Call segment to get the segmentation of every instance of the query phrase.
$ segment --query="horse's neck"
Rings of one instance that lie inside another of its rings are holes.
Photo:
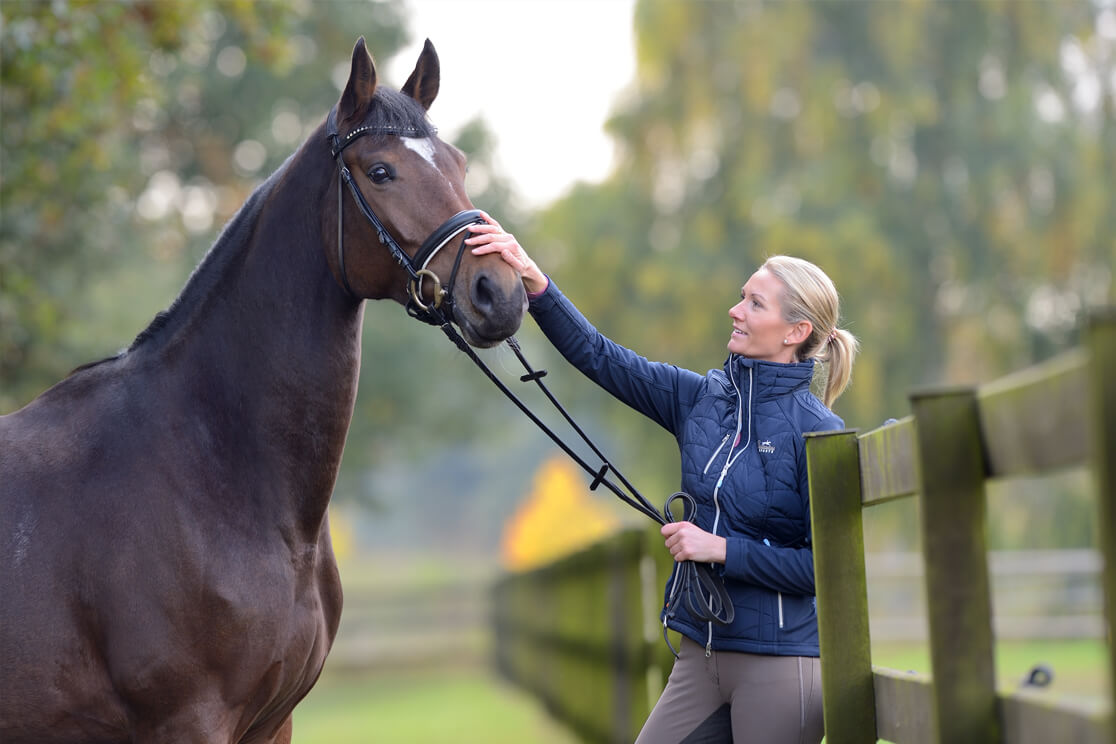
[[[184,297],[183,302],[196,302],[166,348],[165,358],[195,380],[190,389],[203,392],[202,415],[223,419],[211,427],[237,427],[231,440],[244,451],[228,453],[230,468],[244,468],[230,459],[247,454],[252,467],[267,468],[269,483],[277,482],[302,526],[312,534],[320,525],[333,487],[353,409],[359,372],[362,307],[344,295],[331,276],[323,256],[320,208],[331,180],[320,175],[328,166],[312,167],[301,152],[286,165],[243,239],[217,248],[235,253],[222,258],[220,274],[201,298]]]

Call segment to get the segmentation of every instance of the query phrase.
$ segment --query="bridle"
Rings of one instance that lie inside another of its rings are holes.
[[[355,297],[346,275],[343,236],[343,184],[347,184],[361,212],[376,230],[379,241],[409,273],[407,313],[418,319],[440,328],[523,413],[584,470],[592,477],[591,492],[603,485],[626,503],[661,525],[676,521],[670,506],[680,500],[684,506],[683,520],[692,515],[696,505],[692,495],[677,491],[667,500],[662,514],[610,463],[543,383],[546,370],[534,370],[524,356],[514,335],[506,341],[528,373],[519,380],[535,383],[602,463],[596,470],[537,416],[496,376],[452,325],[452,291],[465,248],[467,235],[462,238],[446,288],[442,288],[441,280],[426,267],[437,252],[468,225],[486,222],[479,210],[464,210],[449,218],[428,237],[414,257],[407,256],[361,194],[342,158],[343,151],[358,138],[369,135],[425,136],[418,129],[410,128],[364,126],[355,129],[342,138],[337,131],[336,112],[334,108],[328,116],[326,130],[333,158],[339,165],[338,196],[338,273],[347,292]],[[700,622],[731,623],[734,617],[734,607],[720,576],[708,563],[679,562],[668,600],[667,618],[676,612],[678,603],[685,603],[693,617]],[[425,277],[433,283],[433,300],[428,304],[422,301],[422,282]],[[626,492],[607,477],[610,469],[626,488]],[[442,311],[443,306],[450,310],[448,315]],[[664,619],[664,639],[667,626]]]
[[[356,128],[343,137],[338,134],[335,108],[330,111],[326,125],[326,133],[332,156],[339,166],[338,190],[337,251],[338,271],[343,287],[353,298],[357,297],[347,278],[343,233],[343,184],[347,184],[360,211],[376,231],[379,242],[386,247],[391,255],[409,274],[407,312],[413,317],[433,325],[444,325],[453,315],[453,289],[466,246],[467,234],[462,237],[448,281],[444,288],[439,277],[427,267],[436,254],[455,236],[469,225],[485,222],[481,211],[473,209],[458,212],[440,225],[425,241],[413,257],[406,254],[368,203],[357,186],[342,156],[343,151],[361,137],[371,135],[424,136],[417,128],[408,127],[366,126]],[[429,304],[422,300],[423,279],[429,279],[432,284],[432,299]]]

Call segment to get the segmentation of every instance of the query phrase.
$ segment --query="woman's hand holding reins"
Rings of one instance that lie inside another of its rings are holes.
[[[512,234],[506,233],[492,217],[481,211],[488,224],[474,224],[467,227],[474,234],[465,240],[466,244],[471,246],[473,255],[483,255],[498,252],[505,262],[520,272],[526,291],[531,294],[538,294],[545,290],[549,282],[546,276],[526,253]]]
[[[660,532],[666,539],[664,543],[676,562],[690,560],[702,563],[724,563],[726,559],[727,543],[725,538],[708,532],[688,521],[667,523],[662,526]]]

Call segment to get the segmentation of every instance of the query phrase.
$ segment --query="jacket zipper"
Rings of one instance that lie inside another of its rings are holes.
[[[712,464],[729,439],[732,434],[731,432],[726,435],[707,463],[703,471],[703,475],[707,474]]]
[[[784,618],[782,594],[781,592],[777,592],[778,627],[781,631],[784,627]],[[763,542],[765,545],[770,547],[770,542],[768,538],[764,538]]]
[[[739,453],[734,457],[733,452],[740,437],[743,420],[743,399],[733,373],[734,366],[730,365],[730,378],[737,396],[738,403],[737,422],[733,443],[730,447],[726,460],[714,489],[713,498],[715,509],[715,517],[711,533],[716,536],[720,517],[719,490],[731,466],[744,452],[750,444],[751,434],[752,398],[754,388],[753,369],[749,366],[749,396],[747,434],[747,438]],[[713,628],[711,620],[708,625],[706,651],[706,658],[711,657]],[[707,470],[729,437],[725,438],[706,467]]]

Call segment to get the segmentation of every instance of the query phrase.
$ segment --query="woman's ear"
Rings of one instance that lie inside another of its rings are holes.
[[[804,320],[794,324],[787,336],[788,344],[795,345],[803,343],[810,338],[813,330],[812,322]]]

